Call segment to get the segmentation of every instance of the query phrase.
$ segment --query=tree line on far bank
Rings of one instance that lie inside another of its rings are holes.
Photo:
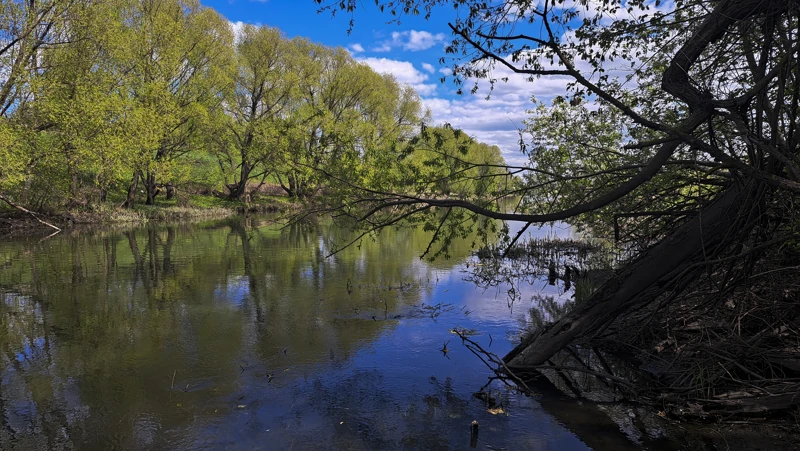
[[[235,30],[225,18],[194,0],[46,0],[35,2],[3,0],[0,10],[0,182],[0,195],[15,204],[38,210],[82,207],[108,202],[132,208],[138,201],[152,206],[160,195],[170,199],[193,188],[235,200],[245,200],[265,184],[278,185],[288,196],[303,200],[336,183],[389,188],[395,183],[413,183],[414,178],[454,170],[507,173],[498,169],[504,162],[497,147],[484,145],[445,127],[419,127],[430,119],[414,89],[353,59],[345,49],[322,46],[303,38],[288,39],[276,28],[245,25]],[[453,187],[467,195],[484,195],[494,188],[477,178],[474,185]]]

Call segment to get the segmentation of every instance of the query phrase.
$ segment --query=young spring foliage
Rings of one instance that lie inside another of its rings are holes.
[[[363,196],[373,201],[360,204],[370,213],[391,211],[395,219],[414,210],[461,208],[475,215],[531,223],[564,220],[582,221],[602,234],[620,219],[634,240],[650,244],[674,225],[710,202],[723,188],[738,180],[753,180],[785,193],[800,192],[797,76],[798,56],[798,3],[794,1],[725,0],[711,3],[698,0],[544,1],[513,0],[501,2],[430,0],[376,1],[380,8],[396,18],[410,13],[447,19],[454,37],[441,61],[452,63],[452,80],[465,92],[473,92],[505,82],[510,76],[526,78],[532,85],[546,81],[564,88],[551,100],[542,100],[532,112],[520,139],[529,163],[508,170],[523,177],[523,184],[510,187],[505,196],[522,200],[514,210],[502,211],[484,202],[400,192]],[[316,0],[322,9],[348,12],[358,27],[359,1],[328,2]]]
[[[274,184],[296,199],[319,198],[330,206],[345,198],[354,185],[393,191],[451,170],[464,170],[464,163],[428,146],[417,146],[434,135],[420,133],[420,125],[430,121],[414,89],[355,60],[346,50],[319,45],[302,38],[287,39],[278,29],[249,25],[236,30],[223,17],[195,0],[22,1],[3,0],[0,10],[0,130],[0,194],[34,210],[89,207],[105,202],[132,207],[138,202],[153,204],[160,198],[172,199],[176,192],[206,192],[236,200],[250,200],[265,183]],[[500,163],[496,148],[469,151],[479,160]],[[474,147],[480,145],[455,134],[447,139]],[[492,189],[479,183],[470,193],[488,194]],[[474,167],[463,173],[477,173]]]

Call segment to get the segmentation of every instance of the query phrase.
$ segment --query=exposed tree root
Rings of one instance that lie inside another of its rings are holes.
[[[700,268],[697,264],[716,254],[742,227],[746,226],[747,215],[753,202],[754,187],[747,188],[735,184],[725,191],[701,213],[680,227],[636,261],[621,269],[588,300],[563,318],[531,339],[526,340],[505,357],[505,361],[515,366],[534,366],[541,365],[577,338],[591,335],[607,327],[618,315],[651,302],[667,290],[677,290],[694,276]]]
[[[636,260],[623,266],[587,300],[576,305],[553,324],[535,330],[502,360],[520,377],[533,372],[546,376],[566,392],[578,397],[592,399],[598,391],[606,394],[600,399],[627,399],[652,404],[665,416],[704,421],[753,421],[792,416],[800,406],[800,278],[796,277],[798,250],[794,219],[781,216],[781,203],[792,201],[772,194],[762,186],[729,188],[695,217],[680,226]]]

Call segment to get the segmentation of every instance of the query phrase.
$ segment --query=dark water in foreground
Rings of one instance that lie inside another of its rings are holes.
[[[484,402],[472,396],[492,373],[449,330],[458,327],[475,330],[474,339],[501,356],[510,349],[531,305],[517,302],[512,309],[503,290],[483,290],[463,280],[468,243],[455,243],[451,259],[429,264],[417,258],[428,244],[423,232],[389,231],[326,260],[332,240],[343,239],[342,232],[316,224],[287,228],[234,221],[199,225],[156,226],[121,232],[109,231],[57,235],[45,241],[15,240],[0,243],[0,449],[469,449],[469,424],[476,419],[480,425],[477,449],[638,449],[636,434],[623,434],[606,412],[559,397],[524,397],[498,383],[489,386],[504,411],[491,413]],[[558,287],[537,285],[559,298]]]

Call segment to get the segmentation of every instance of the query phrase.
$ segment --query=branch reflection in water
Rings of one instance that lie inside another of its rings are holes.
[[[470,423],[479,421],[478,447],[584,449],[600,436],[618,449],[637,447],[611,421],[594,409],[591,424],[607,424],[602,431],[584,428],[570,419],[588,410],[573,401],[545,396],[527,397],[496,381],[486,388],[498,402],[489,407],[485,397],[473,396],[493,374],[462,345],[453,331],[471,331],[472,337],[501,356],[512,348],[520,326],[531,319],[525,308],[508,309],[506,296],[462,280],[471,254],[470,240],[453,242],[450,259],[431,262],[418,259],[429,243],[423,231],[391,230],[326,259],[331,248],[347,239],[347,232],[322,223],[309,222],[282,228],[267,221],[252,219],[206,223],[153,226],[130,230],[82,230],[63,233],[41,243],[34,239],[6,240],[0,246],[0,449],[231,449],[272,448],[331,449],[464,448],[470,445]],[[517,288],[528,300],[543,280]]]

